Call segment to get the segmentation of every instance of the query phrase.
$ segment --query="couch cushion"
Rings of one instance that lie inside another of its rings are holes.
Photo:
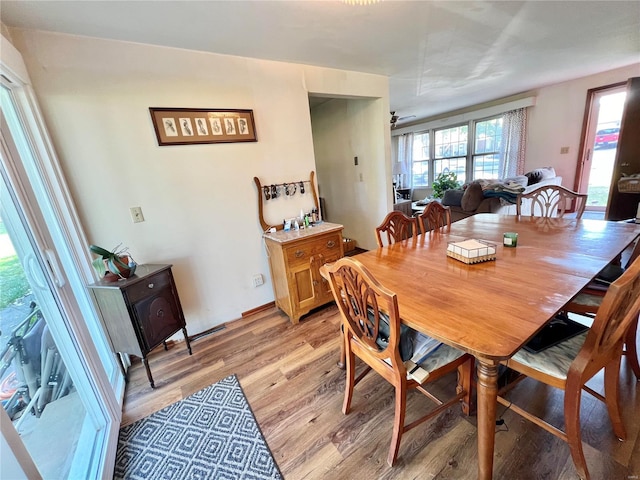
[[[451,189],[444,192],[442,201],[442,205],[447,206],[461,206],[461,202],[464,192],[463,190],[459,189]]]
[[[461,206],[463,210],[468,212],[476,210],[484,198],[483,191],[480,183],[476,182],[471,182],[465,190],[461,200]]]

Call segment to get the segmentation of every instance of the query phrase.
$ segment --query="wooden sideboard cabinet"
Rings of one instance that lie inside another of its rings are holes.
[[[116,353],[127,353],[141,357],[146,370],[151,387],[156,388],[146,357],[148,353],[162,343],[167,348],[166,339],[182,329],[189,354],[192,354],[184,316],[171,270],[172,265],[138,265],[134,276],[114,282],[100,281],[88,286],[99,314],[100,319],[107,334],[112,350]]]
[[[319,269],[323,264],[336,261],[343,256],[342,225],[325,222],[304,230],[280,231],[272,233],[265,233],[264,237],[269,258],[270,269],[276,305],[287,314],[293,323],[298,323],[301,316],[307,313],[312,309],[330,302],[334,299],[329,284],[321,275]]]

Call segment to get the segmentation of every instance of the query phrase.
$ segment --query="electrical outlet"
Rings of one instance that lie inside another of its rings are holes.
[[[252,277],[253,287],[257,287],[262,285],[264,284],[264,280],[262,274],[256,274]]]
[[[563,147],[561,147],[560,152],[560,154],[568,154],[569,152],[569,147],[567,146]]]
[[[142,212],[141,207],[131,207],[130,210],[131,217],[134,223],[137,223],[144,222],[144,217]]]

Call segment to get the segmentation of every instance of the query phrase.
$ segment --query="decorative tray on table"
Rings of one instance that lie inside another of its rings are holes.
[[[459,242],[453,242],[448,244],[447,251],[447,256],[455,259],[467,264],[472,264],[494,260],[496,259],[496,244],[482,240],[470,239]]]

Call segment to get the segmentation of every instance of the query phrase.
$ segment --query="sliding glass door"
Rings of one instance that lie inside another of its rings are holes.
[[[112,473],[119,426],[124,380],[99,324],[85,287],[92,274],[84,237],[77,224],[72,206],[35,103],[35,98],[24,80],[5,64],[6,45],[3,38],[0,91],[0,399],[3,407],[0,411],[0,478],[73,478],[84,479],[109,477]]]

